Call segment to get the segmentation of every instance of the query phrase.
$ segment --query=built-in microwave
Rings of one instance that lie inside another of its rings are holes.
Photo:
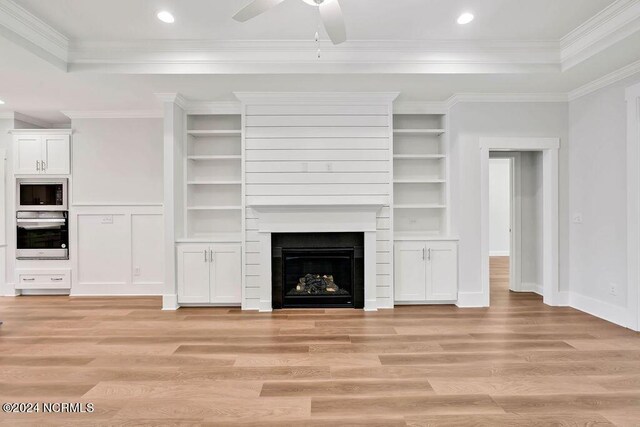
[[[68,211],[67,179],[63,178],[17,178],[16,201],[16,211]]]

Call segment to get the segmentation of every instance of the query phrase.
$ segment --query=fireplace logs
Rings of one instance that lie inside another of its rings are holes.
[[[306,274],[304,277],[299,278],[299,281],[295,288],[290,291],[288,295],[333,295],[341,295],[350,294],[346,291],[341,289],[335,284],[333,275]]]

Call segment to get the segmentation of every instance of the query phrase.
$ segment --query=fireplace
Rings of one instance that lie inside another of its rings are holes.
[[[288,308],[316,308],[321,307],[364,308],[364,233],[272,233],[272,305],[273,309]]]

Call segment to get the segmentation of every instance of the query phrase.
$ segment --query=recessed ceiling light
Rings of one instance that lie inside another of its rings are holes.
[[[463,13],[458,17],[457,22],[458,24],[463,25],[467,24],[474,20],[474,15],[470,13]]]
[[[172,23],[176,22],[174,17],[170,12],[166,11],[161,11],[157,13],[157,18],[163,22],[168,23]]]
[[[2,105],[6,103],[4,101],[0,99],[0,105]]]

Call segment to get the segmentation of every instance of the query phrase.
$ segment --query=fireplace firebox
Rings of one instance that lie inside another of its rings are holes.
[[[320,308],[324,307],[363,308],[364,304],[364,233],[273,233],[272,238],[272,305],[273,309],[290,308]]]

